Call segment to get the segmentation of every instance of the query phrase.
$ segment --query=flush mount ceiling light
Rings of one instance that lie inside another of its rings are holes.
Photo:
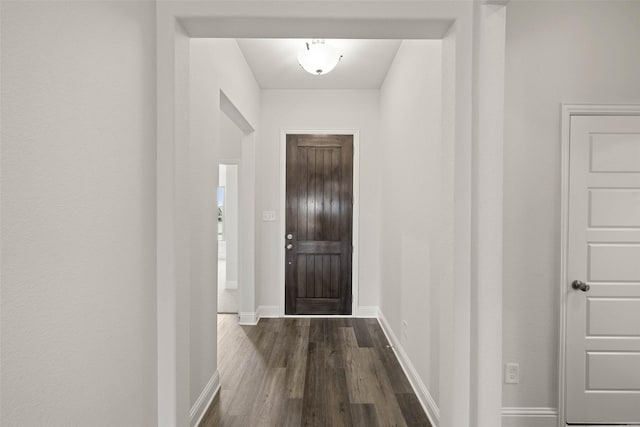
[[[298,56],[298,62],[303,69],[311,74],[318,75],[322,75],[327,73],[334,69],[342,57],[334,48],[326,44],[324,40],[314,40],[310,43],[306,43],[306,47]]]

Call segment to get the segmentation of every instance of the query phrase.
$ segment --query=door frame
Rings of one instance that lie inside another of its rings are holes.
[[[222,158],[218,160],[218,168],[222,165],[229,166],[229,165],[237,167],[237,193],[236,197],[238,198],[238,216],[237,220],[239,229],[241,224],[239,219],[241,206],[240,201],[240,197],[241,191],[239,183],[240,179],[241,167],[241,158]],[[238,290],[238,316],[240,312],[240,300],[239,281],[236,276],[236,282],[234,287],[226,289],[234,289]],[[240,240],[238,236],[236,236],[238,242],[235,243],[238,245],[238,268],[240,269],[239,261],[243,258],[240,249],[239,240]],[[226,199],[226,190],[225,192],[225,201]]]
[[[561,104],[561,246],[560,251],[561,255],[559,288],[560,308],[558,378],[558,427],[566,427],[566,361],[567,296],[569,279],[567,269],[568,264],[569,201],[569,182],[570,138],[571,117],[576,116],[615,116],[622,115],[631,116],[640,115],[640,105],[583,104]]]
[[[440,294],[440,426],[491,427],[501,424],[502,368],[502,311],[494,308],[502,305],[502,262],[500,256],[502,249],[502,169],[504,102],[504,68],[506,5],[509,0],[484,0],[476,2],[417,2],[365,1],[342,4],[338,2],[227,2],[172,1],[156,3],[157,165],[156,267],[157,283],[157,419],[160,425],[188,425],[189,322],[188,287],[184,286],[186,251],[182,242],[185,233],[184,182],[188,166],[185,157],[185,141],[189,140],[188,84],[189,39],[193,37],[227,38],[248,37],[316,37],[318,33],[330,38],[436,38],[442,40],[443,75],[442,110],[443,139],[451,169],[445,178],[454,190],[448,201],[454,213],[447,225],[452,236],[452,264],[447,283]],[[482,272],[472,261],[478,253],[493,255],[483,265]],[[251,145],[257,142],[255,132],[246,138]]]
[[[360,171],[359,165],[360,155],[359,129],[341,129],[337,130],[325,129],[312,129],[282,128],[280,132],[279,152],[280,192],[280,234],[283,243],[286,231],[286,134],[317,135],[353,135],[353,205],[352,238],[353,251],[352,256],[352,275],[351,282],[353,298],[352,299],[352,315],[335,315],[330,317],[357,317],[359,313],[359,214],[359,205],[360,199],[359,195]],[[279,317],[323,317],[320,315],[285,315],[285,259],[286,253],[284,244],[281,244],[279,253],[280,265],[278,270],[279,294]]]

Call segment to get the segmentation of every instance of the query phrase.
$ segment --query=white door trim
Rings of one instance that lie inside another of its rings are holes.
[[[640,105],[572,104],[561,104],[561,246],[560,250],[561,255],[559,289],[560,307],[560,318],[558,372],[558,427],[566,427],[565,415],[566,393],[566,331],[567,321],[566,317],[567,287],[570,279],[567,275],[568,256],[569,194],[570,129],[572,116],[595,116],[618,115],[640,115]]]
[[[440,394],[441,426],[469,427],[476,424],[471,403],[481,393],[497,393],[492,384],[471,382],[479,368],[472,364],[471,356],[477,333],[472,326],[472,312],[480,320],[502,315],[494,306],[476,303],[486,297],[483,289],[474,294],[475,273],[472,269],[472,259],[476,249],[472,245],[472,232],[476,217],[474,205],[485,199],[474,200],[473,175],[473,159],[485,152],[483,147],[473,150],[474,118],[486,104],[473,102],[494,92],[474,90],[474,77],[480,72],[474,65],[474,22],[486,19],[483,15],[474,16],[473,2],[414,2],[366,1],[343,4],[328,2],[243,2],[209,1],[205,2],[160,2],[156,3],[157,156],[157,253],[158,423],[163,426],[188,425],[189,367],[189,311],[184,264],[189,255],[181,243],[184,233],[184,180],[189,166],[185,158],[184,141],[188,141],[188,82],[189,37],[311,37],[319,32],[330,38],[443,38],[443,142],[450,152],[453,169],[446,179],[450,180],[455,192],[449,201],[455,213],[450,225],[454,245],[450,284],[442,289],[440,297]],[[494,70],[487,63],[483,73],[500,72],[498,62]],[[483,340],[478,352],[493,354]],[[501,336],[502,331],[488,326],[490,335]],[[500,110],[489,116],[490,120],[502,120]],[[496,8],[505,6],[483,2],[483,7]],[[485,79],[478,79],[477,85],[491,87]],[[486,409],[500,413],[500,408],[491,404]],[[255,133],[246,138],[255,144]],[[493,46],[496,40],[490,38],[486,41]],[[486,242],[493,247],[501,242]]]
[[[354,147],[353,168],[353,219],[352,242],[353,246],[352,259],[352,313],[350,317],[358,317],[359,297],[359,186],[360,178],[359,168],[360,152],[359,129],[343,129],[339,130],[319,129],[312,129],[282,128],[280,134],[280,165],[279,169],[280,175],[280,238],[282,243],[280,247],[279,288],[279,312],[281,316],[285,316],[285,257],[284,238],[286,231],[286,134],[301,134],[306,135],[310,134],[327,135],[352,135]]]

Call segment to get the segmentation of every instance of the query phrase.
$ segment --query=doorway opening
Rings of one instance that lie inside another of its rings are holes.
[[[238,291],[238,229],[239,207],[238,202],[239,198],[238,189],[238,164],[228,164],[220,163],[219,168],[219,181],[217,193],[217,234],[218,256],[218,313],[238,313],[239,308]]]
[[[443,40],[443,77],[442,92],[443,140],[452,151],[449,178],[456,186],[447,204],[456,212],[446,225],[453,233],[451,242],[455,249],[451,254],[455,274],[447,278],[451,285],[440,294],[441,307],[438,325],[441,330],[439,346],[442,365],[437,379],[443,385],[440,417],[446,425],[469,425],[470,406],[478,410],[478,419],[499,416],[499,375],[493,375],[501,347],[492,344],[499,335],[501,317],[490,303],[502,294],[491,292],[500,284],[480,287],[476,296],[470,286],[476,274],[471,261],[477,249],[471,246],[476,217],[482,225],[493,212],[489,203],[482,205],[482,215],[475,213],[474,176],[480,174],[479,201],[499,177],[499,173],[487,172],[486,161],[474,169],[475,155],[472,151],[474,115],[478,109],[482,125],[480,138],[481,153],[501,144],[501,137],[492,139],[493,124],[502,117],[501,109],[488,108],[500,100],[500,91],[484,89],[502,74],[493,72],[494,65],[499,68],[500,60],[480,63],[481,75],[474,68],[473,31],[485,33],[496,28],[478,44],[491,53],[500,48],[500,27],[504,22],[504,12],[493,4],[479,6],[477,15],[472,5],[444,2],[429,2],[398,5],[389,3],[364,4],[345,9],[339,5],[326,5],[321,9],[313,8],[275,9],[269,4],[197,4],[186,3],[159,4],[157,15],[158,62],[158,247],[166,248],[158,253],[158,419],[181,420],[188,411],[189,400],[184,398],[190,382],[181,380],[189,375],[189,357],[198,351],[184,318],[189,317],[188,288],[182,285],[190,272],[181,265],[190,254],[181,246],[184,227],[183,181],[189,170],[184,141],[188,140],[189,121],[199,110],[179,108],[188,103],[189,82],[193,75],[187,66],[190,58],[189,40],[194,38],[247,37],[312,37],[315,33],[336,38],[419,38]],[[205,403],[219,384],[213,376],[209,393],[201,398],[194,395],[192,401]],[[254,310],[261,313],[252,292],[242,310]],[[481,235],[479,248],[493,245],[493,238]],[[243,155],[242,174],[253,170],[254,158],[247,164]],[[485,23],[489,13],[491,27],[473,26],[475,20]],[[475,78],[479,75],[478,101],[473,96]],[[253,236],[255,221],[250,221],[245,237]],[[471,327],[476,316],[481,319],[479,332]],[[207,127],[211,115],[200,121],[190,120]],[[249,262],[248,266],[253,280],[254,264]],[[488,271],[481,279],[491,278],[493,271]],[[196,405],[191,412],[195,415],[202,405]],[[499,425],[492,421],[478,423],[484,425]],[[240,238],[244,246],[245,242],[243,226]],[[486,114],[489,118],[487,126],[482,119]],[[480,333],[484,340],[473,341]],[[490,369],[481,369],[491,360]],[[251,136],[246,142],[255,144]],[[485,140],[490,142],[488,149],[484,145]],[[498,232],[495,245],[501,240]]]

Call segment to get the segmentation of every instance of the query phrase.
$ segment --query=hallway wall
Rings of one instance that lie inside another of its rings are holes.
[[[360,129],[360,268],[360,306],[377,306],[379,302],[379,234],[380,222],[379,209],[381,176],[379,168],[379,90],[262,90],[260,139],[257,145],[256,180],[256,296],[258,306],[277,307],[284,303],[280,299],[282,285],[279,278],[280,258],[284,236],[280,236],[280,221],[285,220],[280,209],[280,145],[282,129],[311,130],[332,129]],[[262,210],[274,210],[278,213],[276,222],[262,222]]]
[[[448,180],[444,178],[451,163],[451,151],[442,146],[442,88],[441,41],[404,41],[402,43],[381,89],[381,113],[382,157],[380,173],[383,177],[381,201],[381,288],[380,309],[436,404],[439,400],[440,334],[439,288],[450,284],[447,280],[452,259],[452,236],[447,235],[446,216],[453,217],[443,194],[453,189],[446,187]]]
[[[244,136],[243,132],[238,127],[225,113],[220,116],[220,133],[221,137],[220,142],[220,159],[227,160],[239,160],[241,157],[241,152],[242,140]]]
[[[191,132],[189,152],[191,180],[190,191],[190,304],[189,317],[190,399],[190,405],[194,405],[217,370],[217,286],[217,203],[218,167],[221,156],[221,124],[226,118],[220,109],[220,91],[222,90],[253,127],[257,128],[260,104],[260,89],[235,40],[231,39],[190,39],[191,57],[190,68],[191,86],[190,90],[191,100],[190,108]]]
[[[1,379],[0,426],[130,425],[157,426],[155,231],[156,206],[155,179],[155,7],[153,2],[76,2],[2,2],[1,45],[2,176]]]
[[[505,136],[504,315],[504,362],[520,362],[521,384],[504,386],[503,406],[553,408],[557,407],[557,372],[559,315],[560,236],[560,103],[585,103],[640,104],[640,57],[638,45],[640,38],[640,1],[545,2],[533,1],[509,2],[507,13]]]

